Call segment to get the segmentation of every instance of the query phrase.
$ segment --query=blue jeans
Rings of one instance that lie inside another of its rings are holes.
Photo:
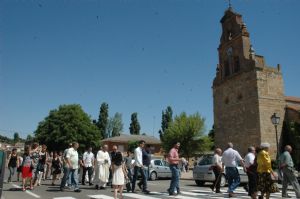
[[[136,166],[134,168],[134,173],[132,183],[132,191],[136,190],[135,189],[135,186],[138,175],[139,172],[142,178],[143,187],[143,191],[146,191],[147,189],[147,181],[144,170],[143,168]]]
[[[179,170],[178,165],[174,165],[170,164],[170,168],[172,175],[170,184],[169,193],[171,194],[175,192],[175,188],[176,189],[178,193],[180,191],[179,186]]]
[[[71,183],[74,187],[76,189],[74,190],[79,189],[78,176],[78,169],[70,169]]]
[[[233,193],[235,189],[239,186],[240,182],[240,176],[238,172],[238,169],[235,167],[227,167],[225,169],[226,171],[226,175],[228,183],[228,193]]]
[[[63,179],[62,177],[61,182],[60,189],[63,189],[65,187],[66,183],[69,178],[70,170],[68,167],[64,167],[63,170],[63,174],[64,172]]]

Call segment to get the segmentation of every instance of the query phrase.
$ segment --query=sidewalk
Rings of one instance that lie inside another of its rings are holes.
[[[185,180],[193,180],[193,172],[194,171],[190,170],[187,172],[181,172],[181,176],[180,179]]]

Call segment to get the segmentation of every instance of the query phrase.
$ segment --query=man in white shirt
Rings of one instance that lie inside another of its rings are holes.
[[[145,145],[145,141],[144,140],[140,140],[142,141],[139,141],[139,145],[134,151],[134,172],[132,184],[132,192],[135,193],[135,186],[138,174],[139,172],[142,177],[143,185],[143,192],[148,194],[149,192],[147,189],[147,182],[144,170],[143,160],[143,156],[142,151]]]
[[[225,165],[225,169],[228,183],[228,189],[229,197],[234,197],[234,190],[239,186],[240,182],[240,176],[237,167],[238,166],[237,162],[240,162],[241,165],[244,166],[244,163],[242,158],[239,153],[235,150],[233,149],[233,145],[230,141],[227,146],[227,148],[224,152],[222,156],[222,169],[223,167],[223,170]]]
[[[104,145],[102,149],[103,150],[99,150],[96,157],[96,166],[95,177],[94,181],[96,185],[96,189],[105,189],[107,183],[109,179],[109,175],[110,173],[109,169],[111,165],[111,161],[110,156],[108,152],[108,146],[106,145]]]
[[[222,150],[220,148],[216,148],[215,151],[215,153],[213,157],[212,165],[212,169],[214,173],[215,177],[215,180],[211,188],[214,192],[214,188],[216,188],[216,193],[221,193],[220,188],[221,179],[222,171],[223,171],[222,168]]]
[[[88,172],[88,178],[90,187],[92,184],[93,186],[91,179],[93,173],[94,167],[94,162],[95,160],[94,155],[92,151],[92,147],[90,147],[89,146],[88,151],[86,151],[83,155],[83,160],[82,158],[83,163],[83,167],[82,180],[82,185],[85,185],[85,180],[86,172]]]
[[[248,195],[252,197],[253,198],[257,198],[256,196],[257,178],[257,174],[256,169],[257,171],[257,165],[255,165],[255,157],[256,151],[254,147],[252,146],[251,145],[248,149],[248,152],[246,156],[245,157],[245,162],[244,164],[247,172],[248,180]]]
[[[67,167],[69,171],[70,172],[65,174],[68,175],[70,174],[71,178],[71,180],[75,188],[74,191],[77,192],[81,192],[81,190],[79,188],[78,179],[78,175],[79,161],[77,149],[78,149],[79,145],[77,142],[73,142],[72,145],[72,147],[68,149],[65,157],[66,167]],[[62,191],[64,191],[64,187],[66,182],[67,175],[66,177],[64,173],[63,181],[62,179],[60,189]]]

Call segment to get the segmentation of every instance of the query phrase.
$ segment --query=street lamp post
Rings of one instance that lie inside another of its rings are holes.
[[[279,149],[278,134],[277,127],[280,121],[280,118],[275,112],[271,117],[272,124],[274,125],[276,134],[276,141],[277,151],[276,158],[278,161],[279,155]]]

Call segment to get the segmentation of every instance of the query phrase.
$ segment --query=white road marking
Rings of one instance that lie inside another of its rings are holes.
[[[67,197],[69,196],[65,197],[56,197],[52,199],[77,199],[73,197]]]
[[[143,195],[131,193],[123,193],[123,195],[129,197],[137,199],[156,199],[158,198],[154,197]],[[151,192],[150,193],[151,195]]]
[[[40,196],[36,194],[31,192],[31,191],[26,190],[25,192],[30,195],[36,198],[42,198]],[[15,184],[12,184],[12,187],[13,185],[16,189],[17,188],[21,189],[21,187]]]
[[[103,195],[88,195],[88,197],[90,197],[92,199],[114,199],[114,197]]]
[[[194,196],[204,196],[208,194],[206,193],[202,193],[196,192],[198,193],[194,192],[191,192],[181,191],[182,194]]]

